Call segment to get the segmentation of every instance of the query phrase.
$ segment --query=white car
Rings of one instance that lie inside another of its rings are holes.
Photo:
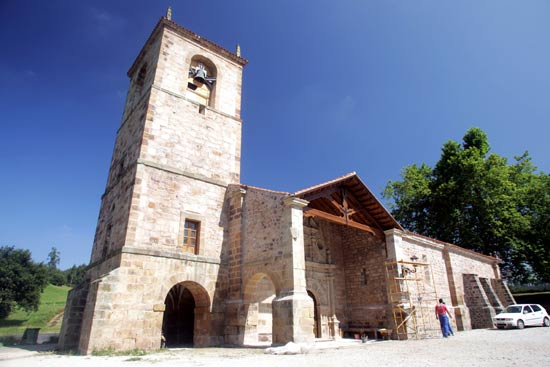
[[[494,323],[497,328],[501,329],[509,327],[515,327],[522,330],[526,326],[550,326],[550,318],[544,308],[538,304],[515,304],[507,307],[505,310],[494,317]]]

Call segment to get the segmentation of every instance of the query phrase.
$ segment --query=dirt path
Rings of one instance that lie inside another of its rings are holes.
[[[303,346],[307,353],[296,355],[268,355],[261,349],[225,348],[181,349],[169,350],[165,352],[149,354],[145,356],[125,356],[109,357],[57,355],[51,352],[32,352],[19,350],[20,354],[16,354],[16,348],[0,348],[0,367],[29,367],[33,366],[50,367],[113,367],[117,366],[200,367],[210,366],[239,367],[249,366],[262,367],[300,367],[307,366],[323,367],[346,366],[396,366],[419,367],[444,366],[448,367],[469,366],[550,366],[550,328],[537,327],[520,330],[478,330],[458,333],[453,337],[446,339],[370,342],[364,345],[356,341],[348,340],[338,343],[319,343]]]

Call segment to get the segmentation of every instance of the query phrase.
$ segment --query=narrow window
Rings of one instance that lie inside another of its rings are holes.
[[[198,239],[200,226],[200,222],[188,220],[186,218],[184,226],[183,247],[183,251],[187,253],[198,254]]]
[[[362,287],[366,287],[367,285],[367,273],[366,268],[363,268],[361,272],[361,285]]]
[[[140,70],[138,74],[137,81],[136,83],[138,87],[140,92],[143,87],[145,83],[145,79],[147,72],[147,65],[145,64]]]

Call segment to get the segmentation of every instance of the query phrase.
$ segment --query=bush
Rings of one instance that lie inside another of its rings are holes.
[[[549,292],[550,290],[550,283],[546,283],[542,284],[508,284],[510,291],[514,294],[526,293]]]
[[[41,264],[37,264],[32,261],[30,251],[26,250],[17,250],[9,246],[0,247],[0,319],[6,318],[16,306],[28,311],[37,310],[40,299],[40,296],[47,283],[47,279],[46,268]]]

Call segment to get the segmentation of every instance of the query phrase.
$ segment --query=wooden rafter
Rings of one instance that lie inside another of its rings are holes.
[[[331,222],[344,225],[358,229],[368,232],[377,237],[384,240],[384,234],[378,229],[365,224],[359,223],[352,220],[348,218],[336,216],[317,209],[309,208],[304,208],[304,217],[315,217],[319,218],[324,219]]]
[[[368,210],[364,209],[360,210],[361,213],[366,216],[371,223],[375,223],[379,230],[383,232],[383,230],[380,226],[378,222],[369,214]],[[355,207],[361,207],[360,203],[358,202],[356,198],[352,196],[352,197],[349,198],[350,203]]]
[[[320,198],[325,198],[329,200],[329,201],[333,200],[331,194],[339,192],[338,188],[333,188],[329,189],[312,194],[307,195],[303,198],[309,201],[313,201]]]

